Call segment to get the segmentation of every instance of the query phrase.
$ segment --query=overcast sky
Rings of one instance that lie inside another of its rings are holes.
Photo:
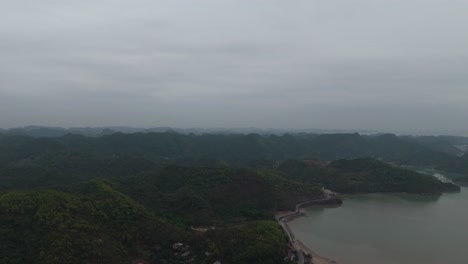
[[[468,130],[468,0],[225,0],[125,0],[2,0],[0,11],[0,128],[29,125],[69,126],[90,126],[119,125],[145,127],[163,126],[190,127],[328,128],[355,129],[449,133]]]

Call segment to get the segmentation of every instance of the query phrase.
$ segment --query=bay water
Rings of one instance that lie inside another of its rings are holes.
[[[302,209],[307,213],[305,217],[298,218],[289,223],[290,227],[298,239],[319,255],[335,260],[340,264],[413,264],[468,263],[468,188],[462,187],[461,193],[445,193],[439,196],[400,194],[372,194],[343,196],[343,205],[336,207],[313,207]]]

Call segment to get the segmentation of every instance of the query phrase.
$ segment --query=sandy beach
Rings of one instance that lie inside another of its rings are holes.
[[[323,201],[335,199],[337,198],[327,193],[325,198],[309,201],[296,205],[296,211],[283,211],[275,213],[275,217],[286,233],[289,237],[291,243],[295,248],[301,255],[299,258],[299,263],[302,264],[306,258],[309,254],[312,258],[312,264],[337,264],[337,262],[319,255],[311,250],[300,241],[296,239],[294,234],[289,227],[288,223],[296,218],[304,215],[304,213],[299,209],[304,206],[312,206],[316,202],[322,203]]]
[[[327,258],[321,256],[317,254],[305,246],[300,240],[296,240],[296,244],[298,248],[299,248],[306,254],[310,254],[311,257],[312,255],[312,263],[315,264],[337,264],[337,262]]]
[[[293,218],[292,219],[287,216],[289,215],[283,213],[278,216],[283,219],[278,222],[283,228],[289,237],[292,244],[298,252],[302,254],[302,264],[307,255],[312,256],[312,264],[337,264],[337,262],[319,255],[304,245],[301,241],[296,239],[288,224],[288,222],[297,217],[301,216],[295,212],[291,212],[289,216]],[[301,261],[298,262],[301,263]]]

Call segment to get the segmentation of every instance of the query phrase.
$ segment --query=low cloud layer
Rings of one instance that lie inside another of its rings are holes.
[[[28,125],[81,126],[122,125],[133,126],[321,128],[366,129],[385,131],[411,131],[415,133],[463,133],[468,130],[466,115],[468,111],[468,2],[459,0],[444,2],[432,0],[344,0],[328,1],[316,0],[278,1],[209,0],[191,1],[125,1],[121,0],[79,1],[35,1],[18,0],[4,2],[0,11],[0,128]]]

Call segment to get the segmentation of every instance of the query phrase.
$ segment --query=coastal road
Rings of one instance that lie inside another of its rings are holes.
[[[312,204],[321,203],[328,200],[332,200],[336,198],[333,192],[326,190],[324,192],[324,197],[317,199],[303,202],[296,205],[296,210],[293,212],[289,212],[285,214],[280,214],[276,216],[277,222],[281,225],[288,236],[292,245],[298,253],[298,264],[305,264],[305,259],[304,255],[309,253],[312,257],[312,264],[336,264],[336,262],[332,260],[322,257],[309,249],[300,241],[296,239],[294,235],[290,229],[287,222],[289,217],[297,216],[301,215],[300,208],[308,204]]]
[[[328,193],[324,193],[324,197],[319,199],[311,200],[300,203],[296,205],[295,211],[284,214],[278,215],[276,218],[278,222],[284,220],[284,219],[295,215],[299,215],[300,213],[300,208],[308,204],[314,204],[323,202],[328,200],[332,200],[335,199],[335,196],[331,194]]]

